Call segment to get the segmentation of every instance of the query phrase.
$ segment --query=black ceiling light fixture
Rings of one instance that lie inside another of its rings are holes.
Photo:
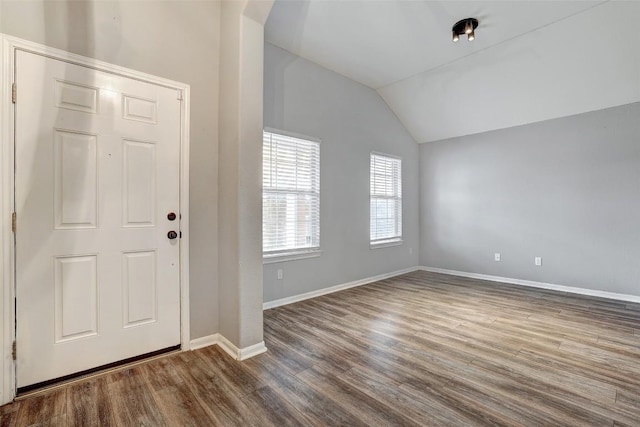
[[[452,30],[452,38],[453,42],[457,42],[460,35],[467,35],[469,41],[473,41],[475,38],[475,30],[478,26],[479,22],[476,18],[466,18],[459,21],[453,25]]]

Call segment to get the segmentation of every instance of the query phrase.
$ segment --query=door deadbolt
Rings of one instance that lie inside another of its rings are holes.
[[[169,221],[174,221],[176,218],[176,214],[173,212],[169,212],[171,213],[168,213],[167,217]]]
[[[171,240],[176,239],[178,235],[174,230],[168,232],[167,237]]]

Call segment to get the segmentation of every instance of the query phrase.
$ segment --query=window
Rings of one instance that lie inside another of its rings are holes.
[[[320,142],[264,131],[263,136],[263,254],[265,258],[306,253],[319,250],[320,242],[320,183],[319,166]]]
[[[383,245],[388,243],[401,242],[402,234],[402,202],[401,159],[372,152],[370,159],[370,245]]]

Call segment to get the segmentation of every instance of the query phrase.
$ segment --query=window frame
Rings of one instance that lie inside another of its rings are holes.
[[[321,184],[320,170],[321,164],[321,157],[320,150],[322,139],[268,127],[263,127],[263,159],[264,157],[264,137],[265,133],[304,140],[304,141],[316,143],[318,145],[317,168],[318,172],[317,189],[317,223],[318,234],[317,237],[317,245],[311,247],[305,246],[306,247],[291,248],[267,251],[264,250],[264,234],[263,239],[262,251],[263,257],[263,264],[274,263],[306,258],[319,257],[322,253],[321,246],[321,229],[320,225],[321,221],[320,214]],[[264,198],[265,194],[264,181],[264,163],[262,169],[262,180],[263,186],[262,190],[263,204],[262,223],[264,232]],[[291,191],[287,194],[309,194],[309,192],[299,191]]]
[[[402,157],[395,155],[374,151],[370,151],[369,166],[370,171],[369,184],[370,191],[369,192],[370,197],[369,204],[369,244],[371,249],[376,249],[401,245],[404,243],[403,236],[403,202],[402,163]],[[374,156],[383,157],[392,160],[398,161],[399,170],[398,183],[398,195],[384,197],[380,196],[374,196],[371,186],[373,170],[372,163]],[[395,228],[399,230],[399,234],[391,237],[376,239],[372,239],[371,230],[372,222],[374,219],[371,214],[372,204],[374,198],[379,199],[396,200],[399,204],[399,213],[395,218]]]

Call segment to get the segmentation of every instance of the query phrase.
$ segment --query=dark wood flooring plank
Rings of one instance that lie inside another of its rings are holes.
[[[18,415],[17,426],[30,426],[35,424],[48,422],[52,419],[64,418],[66,414],[67,396],[67,388],[62,388],[40,395],[38,395],[20,402],[20,407]]]
[[[420,425],[398,412],[392,407],[373,398],[357,388],[342,380],[337,376],[319,367],[313,367],[297,375],[300,380],[308,386],[314,389],[319,393],[326,396],[343,407],[350,413],[370,426],[416,426]]]
[[[241,396],[251,393],[263,385],[257,377],[247,370],[243,368],[242,364],[237,362],[217,346],[210,346],[197,351],[202,361],[208,366],[211,371],[216,373],[221,378],[226,381],[228,387],[232,389],[236,395]]]
[[[261,423],[242,401],[242,396],[237,392],[243,388],[237,385],[230,385],[228,381],[214,365],[206,363],[203,358],[204,348],[191,353],[197,356],[188,359],[182,358],[173,358],[172,362],[185,384],[208,415],[208,419],[215,425],[228,426],[257,426]]]
[[[122,425],[153,426],[163,426],[168,425],[168,420],[162,415],[162,410],[154,398],[140,366],[133,367],[106,376],[108,385],[109,397],[113,406],[117,424]]]
[[[13,427],[17,425],[18,416],[20,405],[19,401],[0,406],[0,427]]]
[[[67,418],[65,413],[64,415],[60,415],[44,421],[33,424],[29,427],[63,427],[67,425]]]
[[[324,394],[317,391],[298,379],[296,375],[292,375],[284,369],[280,369],[281,365],[268,354],[262,354],[253,359],[246,362],[247,368],[255,375],[261,378],[264,383],[269,385],[277,394],[287,401],[310,421],[311,425],[318,426],[336,425],[351,426],[366,426],[360,419]]]
[[[305,426],[310,424],[311,420],[305,416],[290,403],[286,399],[285,397],[270,387],[265,386],[256,390],[243,398],[246,405],[253,414],[265,425],[282,426]]]
[[[555,369],[563,370],[595,380],[610,384],[622,389],[640,391],[640,379],[637,375],[622,371],[615,368],[604,366],[597,363],[592,363],[587,359],[567,353],[559,352],[542,352],[524,347],[517,356],[518,360],[521,358],[541,364],[545,364]]]
[[[554,417],[557,425],[587,424],[592,425],[608,425],[612,424],[611,412],[602,413],[597,410],[597,401],[588,399],[575,392],[569,383],[549,383],[540,378],[524,375],[517,371],[489,360],[480,362],[474,361],[469,369],[463,372],[465,379],[464,383],[457,381],[458,385],[463,387],[469,385],[477,389],[487,389],[491,391],[491,395],[498,396],[506,402],[511,401],[523,406],[533,408],[539,414],[548,414]],[[608,399],[605,405],[611,406],[612,402]]]
[[[419,425],[439,426],[448,425],[471,425],[473,420],[464,417],[453,408],[448,407],[433,397],[441,394],[444,387],[433,388],[423,384],[421,390],[421,399],[417,398],[400,387],[402,384],[381,373],[367,369],[355,367],[338,375],[340,379],[368,394],[379,401],[392,403],[393,407]]]
[[[304,355],[297,351],[295,347],[291,347],[277,338],[274,334],[265,336],[265,343],[268,349],[268,352],[276,357],[282,365],[286,366],[293,374],[309,368],[315,363],[313,359]]]
[[[114,412],[114,408],[109,397],[109,391],[106,377],[102,376],[75,384],[68,386],[67,393],[67,422],[69,426],[110,426],[115,424],[116,416]]]
[[[205,426],[210,425],[208,414],[198,401],[191,389],[187,387],[184,381],[168,358],[163,358],[141,366],[143,374],[151,389],[153,395],[169,425],[194,426]]]
[[[71,385],[0,408],[0,426],[37,425],[117,425],[323,426],[366,426],[409,425],[432,426],[537,426],[541,425],[640,426],[640,305],[591,297],[418,271],[264,312],[264,339],[269,352],[239,363],[217,347],[184,352]]]

